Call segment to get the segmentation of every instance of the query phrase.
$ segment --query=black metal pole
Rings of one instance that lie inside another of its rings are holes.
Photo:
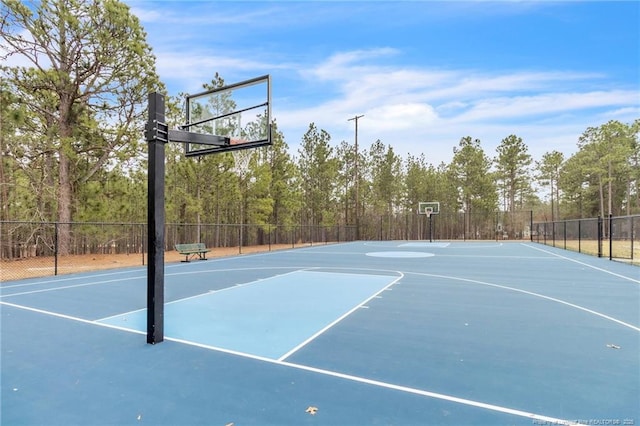
[[[531,210],[530,213],[530,242],[533,242],[533,210]]]
[[[598,257],[602,257],[602,248],[603,230],[602,228],[603,224],[602,217],[598,215],[597,221],[597,225],[598,253]]]
[[[163,94],[151,93],[149,97],[147,133],[148,149],[148,243],[147,292],[147,343],[154,344],[162,342],[164,338],[164,245],[165,207],[164,203],[165,169],[165,145],[168,141],[168,129],[165,123],[165,107]]]
[[[365,115],[357,115],[352,118],[348,119],[348,121],[354,121],[355,123],[355,183],[355,216],[356,236],[356,240],[360,240],[360,227],[359,204],[359,183],[358,160],[358,120]]]
[[[613,248],[613,235],[612,237],[613,231],[613,225],[612,214],[609,214],[609,241],[609,260],[613,260],[613,252],[612,254]]]
[[[582,224],[582,220],[578,220],[578,252],[582,254],[581,247],[582,231],[582,227],[581,222]]]
[[[631,259],[633,262],[634,258],[634,217],[631,217],[629,218],[630,222],[630,235],[631,253]]]
[[[58,274],[58,222],[54,223],[54,275],[57,276]]]

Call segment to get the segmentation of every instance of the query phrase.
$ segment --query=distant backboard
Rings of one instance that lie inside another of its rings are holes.
[[[440,212],[440,203],[438,202],[419,202],[418,209],[418,214],[426,215],[439,214]]]
[[[260,77],[200,93],[187,96],[186,101],[186,123],[181,129],[187,132],[208,135],[214,135],[218,137],[209,143],[186,142],[186,156],[197,156],[220,152],[251,148],[271,144],[271,100],[270,75]]]

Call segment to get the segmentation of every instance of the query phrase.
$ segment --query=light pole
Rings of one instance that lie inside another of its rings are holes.
[[[356,235],[356,240],[360,240],[359,212],[359,185],[358,162],[358,119],[364,117],[364,115],[357,115],[352,118],[348,119],[348,121],[355,121],[355,213]]]

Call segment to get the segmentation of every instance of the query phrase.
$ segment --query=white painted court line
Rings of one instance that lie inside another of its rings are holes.
[[[140,269],[140,271],[133,269],[129,269],[125,271],[110,272],[108,273],[100,273],[92,274],[88,275],[84,274],[82,276],[58,277],[51,279],[40,281],[26,283],[1,286],[0,287],[2,290],[7,289],[25,287],[38,285],[55,283],[59,283],[67,281],[73,281],[85,279],[93,279],[101,277],[116,275],[120,275],[134,273],[138,273],[144,271],[144,269]]]
[[[561,425],[575,425],[579,423],[561,419],[555,418],[505,407],[434,392],[380,381],[318,368],[244,353],[173,338],[165,338],[165,340],[238,356],[287,367],[365,384],[422,396],[461,404],[498,412]],[[35,308],[28,307],[0,301],[0,304],[29,311],[92,325],[129,332],[145,336],[146,333],[116,326]]]
[[[419,389],[366,378],[290,362],[272,359],[225,349],[173,338],[166,338],[165,340],[216,351],[277,365],[337,378],[350,381],[393,390],[451,402],[497,412],[508,414],[557,425],[577,425],[577,422],[542,415],[487,403]]]
[[[93,320],[88,320],[81,318],[58,313],[54,312],[31,307],[20,305],[15,304],[3,301],[0,301],[0,305],[4,305],[20,309],[42,314],[47,315],[91,325],[95,325],[108,328],[115,329],[122,331],[132,332],[138,334],[146,335],[146,333],[127,328],[117,326],[108,324],[99,323]]]
[[[397,247],[403,248],[407,247],[412,248],[445,248],[449,246],[451,244],[448,242],[406,242],[408,243],[403,243],[398,245]]]
[[[549,296],[521,289],[516,288],[482,281],[451,276],[424,273],[410,272],[405,272],[405,274],[410,274],[433,277],[460,281],[507,290],[515,292],[521,293],[555,302],[567,306],[574,308],[605,319],[619,324],[636,331],[640,332],[640,327],[632,325],[607,315],[587,308],[579,305]]]
[[[549,257],[533,256],[509,255],[471,255],[449,254],[438,254],[438,257],[463,258],[481,258],[504,259],[517,259],[540,260],[562,260],[555,257],[547,256]]]
[[[382,258],[409,258],[407,259],[415,258],[424,258],[436,256],[432,253],[422,252],[398,251],[386,251],[384,252],[369,252],[365,253],[365,256],[375,257]]]
[[[565,260],[573,262],[590,268],[602,272],[636,283],[640,284],[640,280],[629,277],[609,271],[605,269],[594,266],[587,263],[561,255],[541,248],[532,246],[528,244],[521,243],[526,247],[549,254]]]
[[[537,414],[486,403],[457,397],[449,395],[389,383],[341,373],[317,368],[303,365],[285,362],[280,362],[280,364],[289,367],[356,382],[418,395],[441,400],[452,402],[484,409],[527,418],[539,421],[548,422],[548,424],[569,425],[577,425],[577,422],[545,416]]]
[[[133,277],[129,277],[107,280],[98,281],[80,284],[75,284],[71,285],[48,288],[44,289],[27,291],[16,293],[8,294],[4,294],[0,295],[0,298],[5,298],[9,297],[25,295],[48,292],[56,291],[61,290],[84,287],[102,284],[117,282],[127,281],[132,280],[136,280],[146,278],[146,276],[135,276]]]
[[[405,276],[399,271],[397,272],[401,275],[377,292],[366,299],[332,322],[286,353],[281,356],[277,361],[283,361],[304,347],[331,328],[359,309],[364,305],[384,291],[388,289]]]
[[[239,287],[255,284],[270,278],[279,277],[291,274],[298,271],[292,271],[282,274],[278,274],[265,278],[260,278],[260,279],[244,283],[236,284],[216,290],[208,290],[208,291],[183,298],[165,302],[165,306],[168,305],[178,303],[197,298],[207,296],[212,294],[229,290],[236,289]],[[220,270],[214,270],[194,271],[183,273],[165,274],[165,276],[170,275],[174,275],[195,274],[200,273],[223,272],[252,270],[277,269],[283,269],[279,267],[274,267],[272,268],[239,268]],[[148,308],[143,308],[117,314],[94,320],[99,322],[103,321],[107,321],[114,318],[130,315],[146,310]]]

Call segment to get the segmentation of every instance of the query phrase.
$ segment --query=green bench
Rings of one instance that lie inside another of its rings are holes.
[[[190,262],[190,257],[194,257],[198,256],[199,260],[206,260],[206,253],[211,250],[207,249],[204,243],[191,243],[189,244],[175,244],[175,248],[181,255],[185,255],[186,259],[182,262]]]

